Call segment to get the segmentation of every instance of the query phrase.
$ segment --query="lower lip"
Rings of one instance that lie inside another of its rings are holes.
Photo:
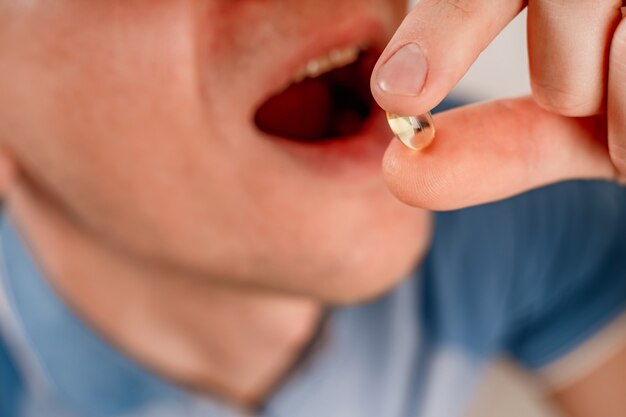
[[[378,107],[374,107],[370,116],[359,133],[349,136],[317,142],[309,142],[299,141],[278,137],[271,137],[271,140],[292,157],[298,160],[299,164],[313,170],[318,174],[330,176],[334,178],[345,178],[352,179],[367,176],[380,175],[382,158],[390,142],[391,135],[383,112]]]

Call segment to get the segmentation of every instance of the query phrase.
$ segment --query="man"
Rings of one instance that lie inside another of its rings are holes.
[[[573,415],[617,416],[625,410],[620,383],[626,371],[623,314],[626,303],[626,191],[611,183],[571,183],[543,189],[503,202],[436,215],[401,203],[387,191],[378,166],[389,141],[389,130],[367,91],[376,59],[405,13],[405,2],[384,0],[300,1],[165,0],[59,1],[0,2],[0,133],[5,211],[2,221],[2,299],[0,357],[0,415],[5,416],[229,416],[245,414],[271,416],[458,416],[489,359],[506,353],[543,380],[556,402]],[[407,154],[393,143],[385,160],[385,174],[393,191],[409,202],[438,210],[487,201],[562,178],[614,176],[603,143],[589,139],[602,125],[594,120],[571,121],[538,109],[530,98],[451,111],[437,118],[438,136],[431,148],[420,154]],[[546,169],[548,157],[577,144],[564,158]],[[536,121],[531,133],[519,128],[531,113]],[[539,146],[547,131],[553,135],[552,145]],[[457,166],[472,174],[455,177]],[[589,169],[574,173],[582,160]]]

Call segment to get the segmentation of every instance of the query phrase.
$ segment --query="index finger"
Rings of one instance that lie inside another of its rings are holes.
[[[539,107],[530,97],[518,99],[503,100],[463,107],[436,115],[437,135],[432,145],[421,151],[412,151],[395,139],[388,148],[383,162],[385,179],[392,192],[401,200],[411,205],[434,210],[450,210],[502,199],[527,190],[561,180],[577,178],[616,178],[616,173],[606,146],[606,123],[601,117],[569,118],[551,113]]]

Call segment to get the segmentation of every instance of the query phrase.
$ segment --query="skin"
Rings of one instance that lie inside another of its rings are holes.
[[[567,388],[553,394],[553,399],[560,407],[564,413],[573,417],[581,417],[598,415],[604,417],[623,417],[625,412],[622,401],[623,395],[623,388],[626,383],[626,372],[623,372],[626,367],[626,346],[619,351],[581,380],[576,382]]]
[[[523,1],[519,0],[423,0],[411,11],[397,31],[379,60],[372,79],[372,92],[382,107],[397,114],[420,114],[432,108],[447,95],[481,53],[495,37],[524,7],[528,6],[528,50],[533,100],[537,105],[533,117],[542,118],[542,110],[569,117],[569,126],[576,126],[578,117],[596,117],[605,128],[598,140],[606,140],[610,161],[614,168],[613,178],[626,178],[626,118],[623,110],[626,103],[626,20],[623,15],[623,0],[576,0],[572,1],[538,0]],[[427,63],[426,77],[422,90],[406,95],[391,94],[381,88],[376,75],[384,63],[402,46],[412,42],[417,43],[423,52]],[[582,177],[589,176],[584,167],[578,174]],[[468,200],[464,205],[471,205],[474,201]],[[524,131],[514,131],[515,136]]]
[[[380,294],[407,276],[429,246],[429,212],[404,205],[391,195],[379,173],[366,174],[348,168],[331,177],[298,163],[255,129],[250,118],[263,93],[264,75],[273,71],[276,59],[301,46],[303,37],[327,23],[330,17],[361,13],[379,18],[389,37],[404,15],[404,1],[379,0],[305,1],[80,0],[0,2],[0,181],[8,211],[20,227],[47,276],[70,304],[93,326],[131,356],[162,375],[194,389],[216,392],[251,407],[269,394],[312,335],[324,304],[360,302]],[[497,198],[573,174],[565,169],[572,161],[588,168],[588,177],[615,175],[605,148],[592,138],[605,127],[594,119],[580,122],[546,112],[528,99],[450,112],[437,120],[441,133],[433,148],[419,158],[428,159],[429,174],[418,181],[419,167],[397,144],[391,144],[384,161],[386,183],[400,199],[427,208],[456,207]],[[564,149],[572,151],[573,158],[509,187],[486,186],[474,195],[458,195],[481,174],[472,164],[450,167],[443,155],[466,161],[480,153],[490,169],[501,167],[505,156],[522,155],[511,167],[511,176],[528,163],[545,162]],[[526,152],[516,153],[504,142],[489,146],[505,132],[527,135],[521,115],[541,119]],[[453,146],[457,139],[468,135],[465,123],[478,123],[469,134],[484,149]],[[543,143],[553,128],[560,132],[554,146],[531,146]],[[492,117],[511,122],[480,130]]]
[[[0,2],[0,56],[0,138],[5,202],[50,279],[82,316],[131,356],[169,378],[198,389],[215,391],[248,405],[266,396],[307,342],[325,303],[350,303],[374,297],[408,276],[428,245],[429,213],[404,206],[389,193],[377,169],[346,168],[335,176],[321,174],[291,157],[278,145],[260,134],[250,120],[264,94],[264,80],[286,53],[303,47],[304,37],[328,22],[328,16],[373,16],[390,36],[404,14],[404,2],[345,0],[337,4],[300,0],[263,2],[239,1],[143,0]]]

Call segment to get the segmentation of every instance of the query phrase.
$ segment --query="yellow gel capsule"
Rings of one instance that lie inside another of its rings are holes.
[[[430,145],[435,135],[435,130],[432,116],[430,112],[416,116],[401,116],[387,112],[387,120],[391,129],[397,138],[405,145],[411,149],[416,150],[420,150],[425,148]]]

